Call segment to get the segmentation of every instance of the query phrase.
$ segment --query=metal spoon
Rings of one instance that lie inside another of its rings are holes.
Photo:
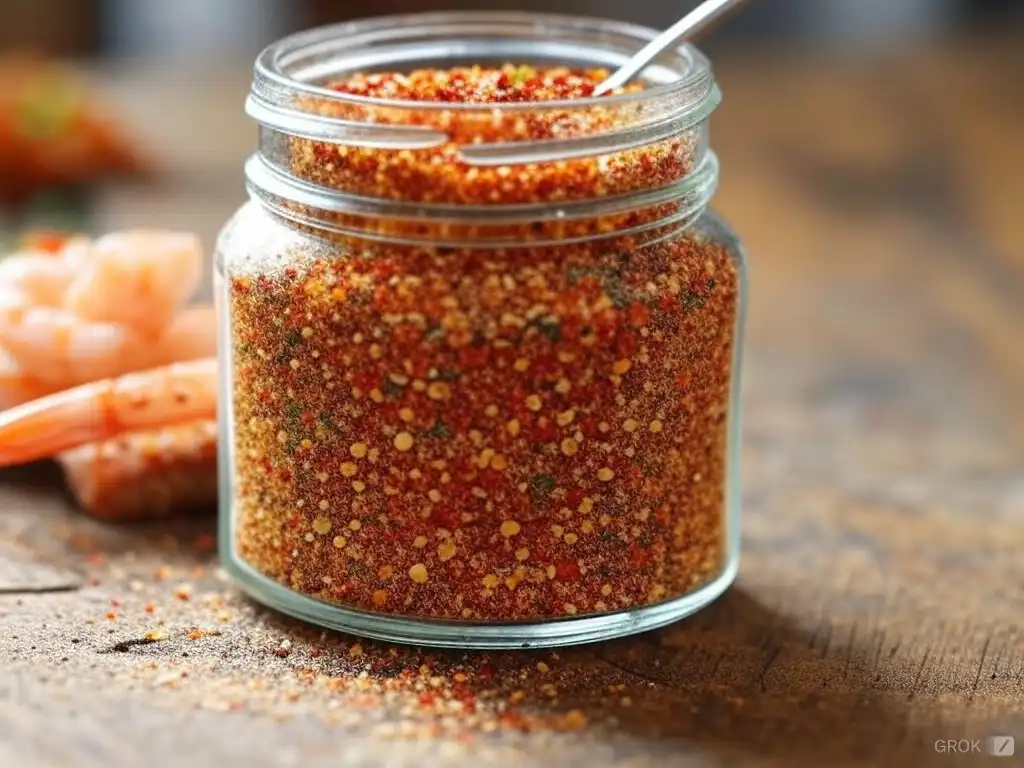
[[[594,94],[599,95],[624,86],[662,52],[676,45],[685,38],[702,30],[728,12],[737,8],[744,0],[706,0],[699,6],[651,41],[633,56],[608,78],[596,87]]]

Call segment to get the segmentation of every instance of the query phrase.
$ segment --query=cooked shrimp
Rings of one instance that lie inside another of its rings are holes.
[[[170,326],[157,339],[147,353],[147,367],[155,367],[177,362],[186,361],[215,356],[217,351],[217,324],[214,306],[207,304],[186,307],[172,320]]]
[[[82,321],[63,309],[45,306],[29,306],[22,309],[16,318],[8,318],[6,322],[0,321],[0,346],[6,349],[26,374],[57,390],[144,367],[147,342],[128,327],[107,323]]]
[[[70,239],[54,251],[39,250],[18,254],[0,262],[0,347],[4,347],[25,375],[41,383],[50,392],[144,368],[215,354],[215,321],[212,307],[177,311],[197,284],[202,256],[197,239],[190,235],[152,230],[110,234],[93,242],[83,238]]]
[[[73,277],[67,263],[57,256],[50,254],[23,254],[12,255],[0,260],[0,325],[19,321],[25,310],[32,306],[56,306],[61,303],[64,294]]]
[[[20,464],[52,456],[79,446],[111,439],[127,432],[152,430],[189,421],[216,418],[217,359],[208,358],[127,374],[117,378],[101,380],[56,393],[0,413],[0,466]]]
[[[81,507],[90,514],[106,520],[128,520],[158,517],[181,511],[213,507],[217,499],[216,422],[204,420],[172,426],[155,431],[130,433],[107,441],[80,446],[58,455],[58,461],[64,469],[70,489]]]
[[[94,241],[86,262],[67,289],[63,307],[84,321],[124,325],[143,335],[155,336],[165,329],[198,286],[202,268],[203,252],[198,238],[191,234],[152,230],[136,230],[107,234]]]
[[[5,350],[0,349],[0,412],[29,401],[43,396],[50,393],[41,383],[28,376]]]

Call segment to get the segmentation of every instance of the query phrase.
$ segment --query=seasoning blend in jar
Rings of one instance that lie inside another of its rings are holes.
[[[225,227],[218,246],[217,278],[222,330],[221,548],[226,570],[259,602],[321,625],[390,641],[478,648],[555,646],[614,637],[661,626],[702,608],[734,580],[739,556],[738,383],[745,294],[744,258],[735,235],[707,208],[719,175],[706,126],[720,98],[707,60],[687,45],[661,57],[636,87],[594,98],[593,88],[656,32],[611,21],[536,14],[472,12],[382,18],[305,32],[280,41],[259,56],[247,112],[261,125],[260,151],[245,166],[251,199]]]

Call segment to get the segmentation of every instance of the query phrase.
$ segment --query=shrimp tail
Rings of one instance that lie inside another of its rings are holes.
[[[0,467],[28,463],[50,457],[60,452],[95,440],[97,435],[101,431],[93,421],[94,416],[88,404],[96,388],[88,384],[88,391],[81,387],[38,398],[0,413]]]
[[[186,363],[181,363],[90,383],[40,398],[0,413],[0,467],[26,463],[53,456],[79,446],[109,440],[127,432],[150,430],[194,420],[216,418],[216,359],[210,358]]]

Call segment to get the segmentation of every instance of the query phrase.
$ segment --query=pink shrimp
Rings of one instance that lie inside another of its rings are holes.
[[[162,332],[198,286],[203,262],[203,251],[198,238],[191,234],[160,231],[134,230],[107,234],[94,241],[87,259],[68,288],[62,305],[76,317],[88,322],[107,323],[130,327],[142,336],[152,337]]]
[[[64,470],[69,487],[81,508],[86,512],[101,519],[122,521],[163,517],[173,513],[212,508],[217,500],[216,421],[202,420],[166,427],[150,432],[133,432],[102,442],[83,445],[60,454],[57,459]]]
[[[163,333],[157,337],[147,355],[147,368],[215,356],[217,349],[217,322],[214,307],[210,304],[200,304],[187,307],[177,314]]]
[[[126,433],[154,430],[191,421],[212,420],[216,415],[217,364],[214,357],[126,374],[120,377],[96,381],[38,399],[0,413],[0,466],[21,464],[52,456],[83,445],[105,441]]]
[[[107,235],[94,241],[83,238],[69,240],[55,252],[42,250],[16,254],[0,262],[0,345],[16,362],[21,373],[53,392],[90,381],[184,359],[192,359],[215,354],[215,325],[213,308],[181,309],[198,282],[203,252],[193,235],[158,231],[131,231]]]
[[[45,395],[50,393],[44,385],[25,374],[12,356],[0,347],[0,411],[4,410]]]

